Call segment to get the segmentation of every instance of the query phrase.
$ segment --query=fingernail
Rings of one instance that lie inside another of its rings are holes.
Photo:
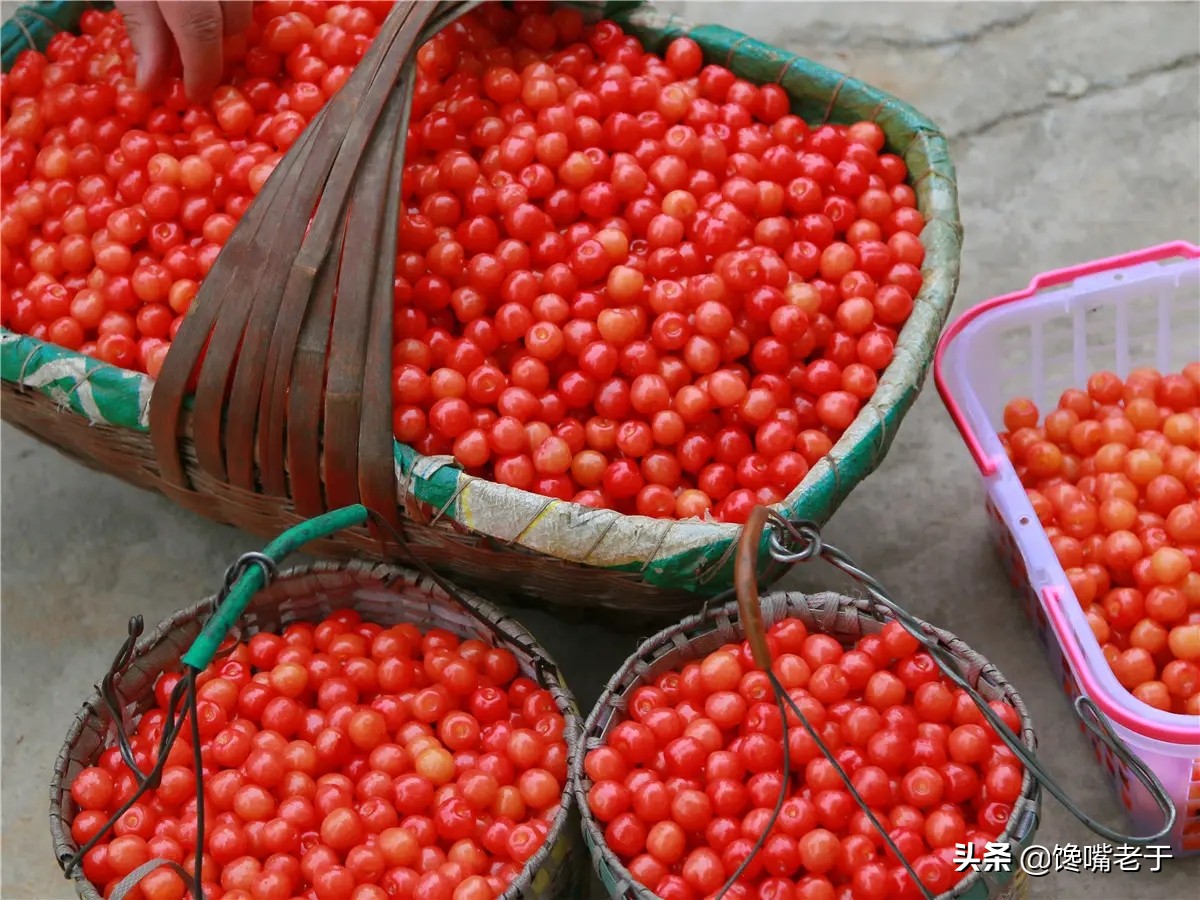
[[[135,83],[138,91],[147,91],[149,73],[147,64],[143,55],[135,54]]]

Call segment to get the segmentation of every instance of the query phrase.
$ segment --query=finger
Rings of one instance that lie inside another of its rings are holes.
[[[206,100],[220,80],[223,67],[223,40],[224,28],[221,4],[199,0],[182,0],[161,5],[161,13],[178,47],[184,73],[184,84],[188,97],[194,101]]]
[[[121,15],[134,52],[136,63],[136,83],[139,90],[147,90],[165,79],[171,59],[172,38],[168,27],[159,11],[157,3],[146,0],[118,0],[116,7]]]
[[[248,27],[253,18],[253,3],[249,0],[222,0],[224,33],[228,35],[241,33]]]

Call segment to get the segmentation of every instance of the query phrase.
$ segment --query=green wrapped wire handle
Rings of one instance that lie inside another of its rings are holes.
[[[241,573],[232,584],[204,627],[182,659],[184,665],[202,671],[212,662],[222,643],[241,617],[253,596],[267,585],[267,571],[309,543],[332,535],[339,531],[365,525],[370,517],[367,508],[359,503],[332,511],[305,521],[284,532],[268,544],[254,559],[262,563],[242,567]]]
[[[122,707],[118,700],[116,681],[131,666],[144,625],[141,615],[130,618],[127,638],[97,689],[112,718],[115,742],[125,763],[134,774],[138,786],[124,804],[74,854],[62,860],[64,875],[70,879],[88,851],[100,842],[118,820],[147,791],[157,786],[170,749],[185,726],[191,726],[197,796],[203,796],[201,746],[195,709],[197,698],[196,676],[215,659],[228,632],[234,628],[252,598],[274,574],[279,562],[311,541],[347,528],[365,524],[371,514],[363,505],[357,505],[336,510],[295,526],[271,542],[261,553],[244,554],[228,569],[213,614],[183,658],[184,674],[174,688],[168,702],[168,725],[163,729],[154,766],[145,774],[138,769],[122,718]],[[144,876],[167,862],[153,859],[124,878],[112,893],[113,900],[122,900]],[[194,872],[201,873],[205,828],[204,803],[197,806],[197,842]],[[198,874],[184,879],[194,897],[203,900],[204,890]]]
[[[254,595],[266,586],[282,561],[311,542],[329,537],[342,530],[374,524],[384,530],[404,552],[409,562],[505,644],[512,644],[511,639],[461,595],[457,588],[436,572],[415,554],[403,534],[382,515],[360,504],[353,504],[305,521],[282,533],[261,551],[243,554],[228,571],[213,613],[182,659],[185,666],[202,671],[216,658],[221,646],[237,624]],[[556,665],[532,647],[516,645],[518,650],[530,660],[543,678],[557,679],[559,675]]]

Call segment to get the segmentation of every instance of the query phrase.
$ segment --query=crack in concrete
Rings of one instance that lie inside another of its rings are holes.
[[[971,45],[986,37],[1019,29],[1037,17],[1044,7],[1035,5],[1015,16],[991,21],[974,30],[936,37],[891,37],[880,34],[864,34],[853,31],[838,31],[818,39],[824,44],[840,49],[857,49],[877,47],[899,50],[923,50],[938,49],[958,45]],[[779,39],[780,44],[812,42],[815,28],[809,27],[802,30],[784,28]]]
[[[1028,107],[1008,112],[972,127],[948,134],[948,139],[952,141],[964,141],[979,137],[1003,125],[1038,115],[1098,96],[1133,87],[1154,77],[1200,64],[1200,53],[1189,53],[1166,63],[1150,68],[1136,71],[1118,80],[1093,82],[1081,93],[1048,99]]]

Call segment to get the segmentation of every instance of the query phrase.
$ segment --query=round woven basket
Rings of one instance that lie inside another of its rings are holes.
[[[195,512],[266,537],[335,506],[359,502],[410,522],[413,550],[463,584],[486,585],[489,594],[554,607],[621,610],[624,620],[675,617],[696,609],[696,595],[714,596],[731,587],[736,525],[697,521],[677,522],[595,510],[466,475],[447,457],[427,457],[391,440],[387,372],[365,365],[365,385],[375,389],[383,378],[382,403],[364,388],[337,393],[338,400],[361,397],[362,416],[371,416],[372,438],[359,441],[359,428],[329,419],[333,393],[321,400],[322,356],[314,351],[272,381],[276,397],[305,395],[304,417],[280,414],[264,424],[255,377],[233,379],[230,396],[196,396],[190,406],[163,374],[159,382],[23,335],[0,330],[0,375],[3,419],[82,463],[165,495]],[[811,123],[877,121],[891,150],[904,157],[925,223],[923,285],[875,393],[837,443],[777,508],[786,518],[824,522],[883,458],[921,387],[959,282],[961,235],[955,176],[946,139],[937,126],[911,106],[872,86],[719,25],[693,26],[636,1],[574,4],[613,19],[651,51],[661,52],[676,37],[688,35],[700,45],[708,62],[722,64],[752,83],[777,83],[791,96],[793,111]],[[5,70],[23,49],[43,46],[56,31],[75,29],[87,3],[57,1],[17,8],[2,32]],[[292,317],[261,314],[248,290],[203,291],[193,312],[219,299],[221,322],[279,322],[277,333],[302,326]],[[361,530],[313,546],[314,553],[342,558],[379,558],[379,547]],[[764,552],[760,580],[767,583],[782,572]],[[260,354],[242,354],[249,367],[259,364]],[[381,316],[392,315],[390,288]],[[212,340],[212,351],[229,349],[224,342]],[[249,286],[260,276],[242,273]]]
[[[656,895],[635,881],[632,875],[605,843],[603,827],[592,816],[586,799],[592,783],[582,767],[587,752],[604,744],[609,731],[623,720],[631,692],[668,671],[676,670],[728,643],[745,640],[745,633],[739,621],[737,603],[729,603],[688,618],[644,641],[610,680],[587,720],[572,763],[572,787],[581,812],[584,837],[592,854],[593,867],[613,900],[657,900]],[[779,591],[761,598],[762,619],[766,627],[788,617],[800,619],[811,631],[828,634],[848,644],[865,635],[879,632],[885,623],[872,611],[869,601],[834,593],[806,594]],[[1020,794],[1008,823],[996,842],[1010,844],[1015,872],[974,872],[938,900],[1020,900],[1028,895],[1027,878],[1015,863],[1032,840],[1039,823],[1041,796],[1039,784],[1026,769]],[[955,660],[961,675],[987,700],[1003,700],[1013,706],[1021,719],[1021,742],[1032,752],[1037,744],[1024,702],[994,666],[950,633],[935,629],[934,636]]]
[[[516,655],[520,672],[550,691],[565,720],[564,738],[570,753],[574,751],[582,725],[574,699],[564,682],[547,674],[548,658],[525,629],[488,602],[469,594],[462,598],[476,613],[465,609],[430,580],[411,571],[389,565],[352,562],[345,565],[323,563],[283,571],[252,599],[240,622],[242,639],[261,631],[275,632],[294,621],[318,621],[337,609],[356,609],[364,620],[387,626],[408,622],[423,630],[439,628],[495,646],[501,641],[475,614],[483,617],[505,636],[504,645]],[[199,633],[216,600],[212,597],[174,614],[138,642],[129,667],[115,679],[116,690],[130,716],[135,718],[154,704],[153,686],[160,673],[180,671],[180,660]],[[71,823],[77,811],[70,794],[70,782],[82,768],[96,763],[105,746],[111,718],[98,692],[86,701],[72,723],[56,761],[50,792],[50,826],[56,859],[62,867],[79,849],[71,834]],[[573,796],[566,788],[546,841],[503,895],[504,900],[542,900],[581,896],[585,866]],[[101,893],[76,870],[73,877],[75,891],[82,900],[101,900]]]

